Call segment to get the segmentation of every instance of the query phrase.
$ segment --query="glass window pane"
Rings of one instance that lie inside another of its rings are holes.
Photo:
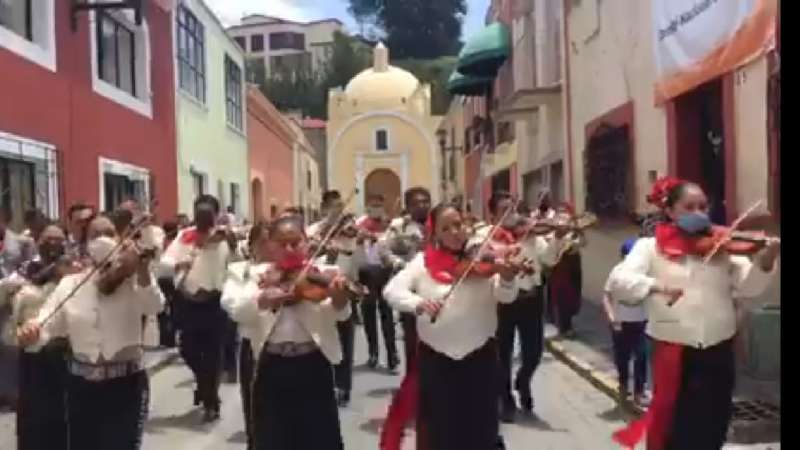
[[[100,78],[117,86],[116,59],[116,54],[117,50],[116,45],[115,24],[103,16],[101,20],[101,33],[99,38],[101,42],[99,48],[102,53],[101,55]]]
[[[117,39],[119,60],[119,87],[123,90],[133,95],[134,93],[134,87],[135,53],[133,48],[134,44],[134,38],[133,33],[123,27],[119,27],[118,40]]]
[[[0,0],[0,26],[4,27],[21,36],[32,41],[32,31],[30,25],[29,17],[31,5],[30,0]]]

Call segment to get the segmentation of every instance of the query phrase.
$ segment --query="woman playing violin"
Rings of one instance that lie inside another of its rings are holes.
[[[419,402],[418,429],[422,427],[424,432],[417,432],[417,447],[439,450],[483,450],[496,447],[498,435],[497,382],[497,351],[494,337],[497,326],[497,302],[509,303],[515,298],[517,269],[510,265],[498,263],[495,274],[489,277],[474,276],[459,284],[457,268],[463,260],[467,235],[462,215],[454,205],[442,204],[431,210],[428,225],[432,238],[424,252],[414,259],[388,283],[383,293],[392,306],[402,312],[416,312],[420,344],[419,357]]]
[[[303,274],[311,272],[307,259],[307,239],[298,217],[289,216],[278,219],[270,224],[261,252],[275,263],[261,263],[253,267],[249,280],[231,281],[225,287],[225,307],[240,326],[247,325],[254,352],[258,356],[252,394],[252,429],[254,448],[260,450],[341,450],[343,445],[334,390],[332,366],[343,357],[336,326],[337,320],[350,314],[345,278],[329,266],[316,266],[317,272],[327,277],[326,298],[319,297],[320,289],[309,286]]]
[[[653,375],[654,379],[654,397],[646,416],[615,435],[615,439],[631,448],[647,433],[647,449],[682,449],[717,450],[722,448],[731,417],[735,370],[733,338],[736,332],[735,299],[753,297],[760,294],[772,279],[780,247],[778,241],[771,241],[750,257],[731,254],[724,250],[707,260],[708,249],[698,244],[712,229],[708,214],[708,201],[703,189],[692,183],[674,179],[668,187],[663,210],[669,221],[656,225],[655,237],[639,239],[630,253],[609,279],[608,287],[612,295],[621,302],[636,303],[647,301],[649,319],[646,332],[654,341]]]

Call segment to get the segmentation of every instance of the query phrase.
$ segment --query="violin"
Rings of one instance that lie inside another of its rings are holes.
[[[749,256],[757,253],[772,242],[780,242],[780,238],[768,236],[764,231],[749,231],[731,230],[730,228],[721,226],[713,226],[707,234],[694,239],[691,242],[692,246],[691,253],[702,256],[706,256],[710,255],[717,249],[723,250],[729,254],[734,255],[738,255]]]
[[[523,219],[528,223],[520,224],[520,228],[524,230],[520,234],[546,235],[558,230],[569,232],[581,232],[597,223],[598,219],[596,215],[587,212],[579,216],[573,217],[567,220],[557,218],[545,219],[537,219],[529,218]]]
[[[313,303],[320,303],[331,296],[331,286],[334,276],[323,273],[316,269],[312,269],[300,278],[296,278],[300,275],[300,270],[287,272],[282,273],[279,283],[283,285],[290,284],[293,286],[292,292],[287,292],[287,298],[298,301],[302,300],[309,301]],[[344,283],[346,291],[357,298],[363,298],[370,292],[363,284],[348,280]],[[263,289],[272,285],[265,276],[259,282],[259,288]]]
[[[100,268],[97,283],[99,291],[105,295],[112,295],[120,285],[137,271],[142,261],[154,258],[156,254],[156,248],[140,248],[134,240],[126,246],[111,260],[107,262]]]
[[[535,273],[535,268],[532,260],[525,258],[518,261],[513,259],[521,252],[520,246],[514,246],[505,252],[494,249],[486,249],[482,254],[477,256],[473,254],[460,260],[453,271],[452,275],[457,278],[465,277],[468,278],[490,278],[499,273],[502,266],[512,265],[518,272],[527,275],[531,275]],[[473,264],[472,259],[476,259]]]

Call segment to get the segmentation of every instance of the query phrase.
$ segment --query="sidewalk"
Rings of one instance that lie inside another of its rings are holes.
[[[151,377],[180,357],[176,349],[146,349],[144,357],[144,363],[148,373]],[[14,450],[17,448],[16,443],[15,425],[16,415],[12,412],[0,412],[0,449],[5,450]]]
[[[583,264],[584,270],[584,300],[580,312],[574,321],[576,337],[569,340],[555,338],[556,329],[548,324],[546,330],[546,346],[548,350],[609,396],[616,396],[618,383],[613,358],[611,336],[601,305],[602,288],[606,277],[610,270],[619,260],[619,244],[628,237],[635,236],[638,230],[632,227],[594,229],[588,234],[589,246],[584,252]],[[751,378],[742,370],[738,370],[735,397],[735,411],[729,441],[739,443],[763,443],[779,441],[780,425],[780,406],[779,383],[758,381]],[[633,411],[643,412],[630,402],[623,405]]]

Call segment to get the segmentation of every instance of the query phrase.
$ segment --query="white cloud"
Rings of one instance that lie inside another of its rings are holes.
[[[265,14],[295,21],[305,21],[313,19],[316,9],[313,5],[314,1],[304,0],[204,0],[208,5],[217,15],[225,26],[237,24],[244,15],[251,14]]]

